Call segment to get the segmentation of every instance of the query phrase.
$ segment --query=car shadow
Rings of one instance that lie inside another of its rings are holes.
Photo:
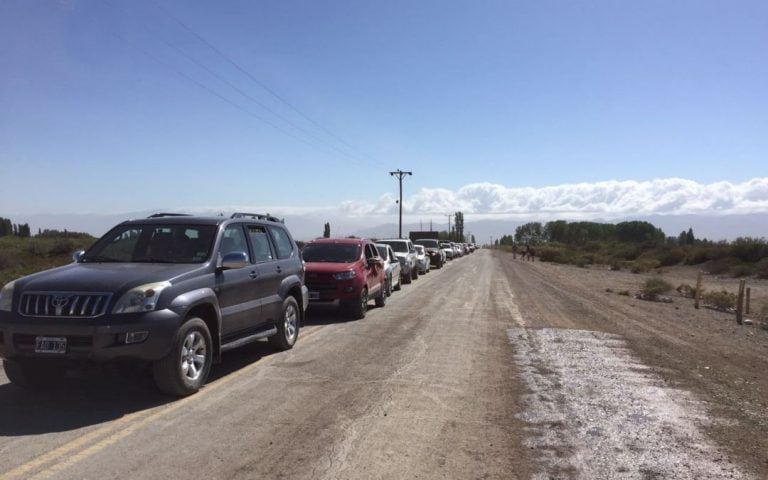
[[[179,398],[163,394],[155,386],[151,370],[148,366],[107,365],[70,369],[58,385],[45,389],[27,390],[8,383],[0,385],[0,436],[33,435],[68,431],[116,420],[126,415],[174,402]],[[224,353],[223,362],[213,365],[206,386],[261,359],[278,352],[264,340]]]
[[[337,302],[329,302],[327,303],[314,303],[310,305],[306,312],[304,323],[306,325],[325,325],[339,323],[343,323],[351,321],[351,317],[341,308]]]

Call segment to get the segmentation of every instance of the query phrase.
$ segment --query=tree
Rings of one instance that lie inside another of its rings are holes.
[[[544,240],[543,229],[541,222],[529,222],[516,228],[514,239],[517,243],[536,244]]]
[[[656,227],[650,223],[645,221],[628,221],[616,224],[616,234],[617,240],[621,242],[657,244],[665,241],[665,236],[662,230]]]
[[[464,223],[463,214],[460,210],[454,213],[455,222],[453,228],[453,235],[452,237],[454,241],[459,242],[464,241]]]
[[[693,245],[695,242],[695,238],[693,233],[692,228],[688,227],[690,228],[686,234],[686,244],[689,245]]]
[[[324,225],[324,229],[323,236],[325,238],[330,238],[331,234],[330,223],[326,222]]]

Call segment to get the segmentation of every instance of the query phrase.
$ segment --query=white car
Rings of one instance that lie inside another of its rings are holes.
[[[376,247],[382,259],[384,259],[385,264],[386,280],[385,291],[387,296],[390,296],[393,292],[401,289],[401,267],[400,262],[396,256],[390,245],[377,243]]]
[[[421,245],[414,245],[417,253],[417,267],[420,274],[425,274],[429,272],[430,268],[430,261],[429,257],[426,252],[425,247]]]
[[[455,254],[454,250],[450,242],[444,242],[440,243],[440,245],[441,250],[445,253],[445,257],[448,261],[454,258]]]

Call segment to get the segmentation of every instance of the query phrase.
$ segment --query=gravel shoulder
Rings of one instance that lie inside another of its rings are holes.
[[[680,297],[673,298],[673,303],[649,302],[605,291],[638,290],[646,275],[515,260],[504,252],[493,252],[506,274],[527,327],[537,329],[567,329],[607,334],[623,342],[620,346],[641,366],[638,370],[676,392],[690,392],[696,402],[688,407],[689,419],[713,446],[714,450],[703,449],[704,459],[726,466],[722,471],[712,470],[705,478],[738,478],[741,471],[759,478],[768,478],[768,415],[766,411],[768,387],[768,332],[755,326],[737,326],[733,315],[706,309],[694,309],[692,300]],[[676,267],[660,274],[673,284],[695,283],[696,269]],[[733,291],[734,279],[705,278],[705,286],[712,289],[723,287]],[[697,449],[695,437],[669,437],[673,448],[689,446],[691,452]],[[753,298],[765,298],[765,282],[752,282]],[[652,468],[646,472],[653,478],[686,478],[687,474],[666,475]],[[686,400],[679,400],[676,404],[685,404]],[[698,478],[692,473],[688,478]]]

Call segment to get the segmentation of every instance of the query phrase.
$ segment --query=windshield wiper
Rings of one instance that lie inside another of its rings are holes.
[[[151,257],[146,257],[139,260],[134,260],[134,262],[141,263],[176,263],[175,261],[157,258]]]
[[[85,256],[81,258],[81,262],[95,262],[99,263],[110,262],[120,262],[120,260],[113,258],[105,256],[99,255],[95,255],[91,256]]]

